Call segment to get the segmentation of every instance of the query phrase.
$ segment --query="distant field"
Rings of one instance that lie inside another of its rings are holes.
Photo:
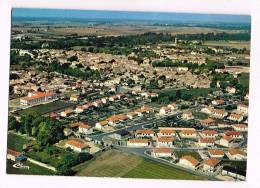
[[[15,133],[8,133],[8,137],[7,144],[9,149],[12,149],[18,151],[22,151],[23,149],[23,145],[27,143],[28,143],[29,139],[26,138],[22,136],[14,134]]]
[[[9,160],[8,160],[6,164],[6,170],[7,174],[14,174],[31,175],[52,175],[56,174],[52,171],[47,169],[34,164],[27,161],[28,162],[23,162],[24,167],[25,166],[29,166],[29,170],[25,169],[18,169],[13,167],[13,163],[14,165],[15,163]]]
[[[242,85],[245,87],[249,87],[249,73],[242,73],[241,76],[238,77],[239,81],[241,84]]]
[[[104,153],[92,160],[88,162],[83,165],[80,165],[73,170],[77,171],[76,176],[80,176],[103,177],[112,177],[135,178],[145,178],[150,179],[148,178],[161,179],[181,179],[202,180],[206,178],[197,176],[170,166],[159,163],[130,154],[123,153],[119,151],[115,150],[111,150]]]
[[[234,42],[236,41],[207,41],[203,43],[206,46],[213,46],[228,47],[241,49],[246,48],[246,49],[250,49],[250,41],[242,41],[236,42],[238,41]]]
[[[55,101],[50,103],[44,104],[37,106],[33,107],[23,110],[19,111],[18,114],[20,115],[25,114],[29,114],[34,112],[42,114],[44,114],[59,110],[65,108],[72,106],[74,105],[72,104],[64,101],[58,100],[60,101]]]
[[[180,89],[181,93],[190,94],[194,97],[196,98],[197,97],[205,97],[213,90],[210,88],[196,88],[192,89]],[[175,96],[177,91],[176,89],[163,89],[158,92],[169,96]]]

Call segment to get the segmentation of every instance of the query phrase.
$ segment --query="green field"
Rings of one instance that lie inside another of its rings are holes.
[[[204,119],[208,118],[209,115],[201,112],[192,112],[193,116],[198,119]]]
[[[101,154],[94,159],[76,167],[72,170],[75,170],[77,176],[102,177],[117,177],[130,178],[165,179],[179,179],[200,180],[205,180],[206,178],[191,174],[185,171],[174,168],[174,167],[163,164],[147,159],[130,154],[125,153],[115,150],[110,150]]]
[[[238,77],[240,84],[244,86],[245,87],[249,87],[249,73],[243,73],[239,76]]]
[[[18,169],[13,167],[13,164],[15,164],[15,162],[8,160],[6,164],[6,173],[9,174],[14,174],[31,175],[55,175],[55,172],[52,171],[47,169],[34,164],[27,161],[22,163],[25,166],[29,166],[29,170],[25,169]]]
[[[73,104],[72,104],[64,101],[58,100],[60,101],[55,101],[50,103],[44,104],[37,106],[32,107],[24,110],[18,111],[19,115],[35,113],[44,114],[59,110],[73,106]]]
[[[193,95],[191,96],[195,98],[200,97],[205,97],[213,90],[210,88],[195,88],[191,89],[179,89],[180,92],[186,94],[188,94]],[[162,89],[164,90],[160,90],[159,93],[164,94],[170,96],[174,96],[172,97],[176,96],[176,92],[179,90],[173,89]]]
[[[15,133],[8,133],[8,137],[7,144],[9,149],[12,149],[17,151],[21,151],[23,150],[23,146],[24,144],[29,142],[29,138],[28,140],[26,137],[14,134]]]

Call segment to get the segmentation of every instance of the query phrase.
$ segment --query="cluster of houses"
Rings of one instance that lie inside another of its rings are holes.
[[[149,107],[145,106],[144,106],[140,108],[135,110],[136,111],[129,112],[125,114],[119,114],[113,115],[109,117],[102,121],[98,122],[95,124],[95,128],[99,130],[103,130],[103,131],[109,126],[115,126],[119,124],[119,123],[123,123],[127,121],[128,120],[132,120],[138,117],[141,117],[154,111],[153,110],[153,109]]]

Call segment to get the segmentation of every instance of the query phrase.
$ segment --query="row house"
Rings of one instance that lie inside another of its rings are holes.
[[[212,173],[215,172],[215,171],[219,165],[220,164],[220,160],[216,158],[210,158],[206,160],[203,162],[203,171]]]
[[[181,130],[179,134],[181,138],[185,138],[196,139],[197,138],[197,134],[195,130],[182,130],[182,132]]]
[[[243,120],[243,116],[239,114],[231,113],[228,117],[227,119],[238,122],[241,122]]]
[[[199,165],[199,161],[193,157],[189,155],[188,155],[181,157],[179,161],[179,165],[183,166],[184,167],[192,170],[196,170]]]
[[[200,134],[202,138],[216,138],[218,136],[218,132],[214,130],[203,130]]]
[[[198,142],[198,145],[201,147],[213,147],[215,144],[215,139],[213,138],[200,138]]]
[[[237,131],[228,131],[224,133],[225,136],[229,136],[233,138],[234,139],[242,139],[243,138],[243,134],[242,136],[241,132]]]
[[[171,137],[175,136],[175,130],[171,128],[165,128],[161,127],[160,126],[159,131],[157,134],[158,137],[162,137],[166,136],[167,137]]]
[[[161,157],[172,157],[173,153],[171,149],[172,148],[153,148],[151,154],[152,156],[156,158]]]
[[[151,142],[151,140],[149,139],[129,139],[127,143],[127,146],[130,147],[146,147],[150,146]]]
[[[206,118],[208,119],[200,120],[201,125],[207,127],[214,126],[215,124],[215,120],[210,118]]]
[[[219,149],[210,149],[209,148],[208,153],[211,158],[223,158],[225,154],[225,152],[223,150]]]
[[[231,127],[236,131],[243,132],[247,132],[248,130],[248,126],[245,124],[236,124]]]
[[[226,154],[230,160],[246,160],[247,158],[247,153],[241,150],[242,149],[231,148],[231,150],[230,148]]]
[[[139,129],[141,130],[136,130],[135,133],[136,137],[149,137],[153,138],[155,135],[154,131],[150,129]]]
[[[213,117],[220,119],[222,119],[228,115],[228,114],[225,110],[221,109],[215,109],[212,114]]]
[[[174,138],[172,137],[158,137],[157,140],[157,144],[156,142],[157,146],[158,147],[173,147],[174,142]]]
[[[24,97],[20,99],[20,104],[23,105],[27,105],[25,106],[31,105],[35,105],[43,103],[51,102],[58,99],[58,97],[56,93],[52,92],[29,92],[27,97]]]

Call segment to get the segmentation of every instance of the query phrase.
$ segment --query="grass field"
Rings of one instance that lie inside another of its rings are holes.
[[[8,160],[6,164],[6,173],[9,174],[14,174],[31,175],[52,175],[56,174],[52,171],[47,169],[34,164],[27,161],[22,163],[25,166],[29,166],[29,170],[25,169],[18,169],[13,167],[13,164],[16,164],[12,161]]]
[[[243,85],[245,87],[249,87],[249,73],[242,73],[238,78],[241,85]]]
[[[49,112],[55,111],[72,106],[74,105],[72,104],[64,101],[58,100],[60,101],[55,101],[51,103],[44,104],[37,106],[33,107],[23,110],[22,110],[18,112],[19,114],[20,115],[33,113],[34,112],[42,114],[51,113]]]
[[[191,94],[194,98],[201,97],[205,97],[213,90],[210,88],[196,88],[192,89],[180,89],[181,93],[186,94]],[[174,96],[172,97],[176,96],[176,94],[177,90],[175,89],[165,89],[158,92],[169,96]]]
[[[179,179],[202,180],[207,178],[194,175],[167,165],[152,161],[152,160],[142,158],[131,154],[123,153],[119,151],[115,150],[109,150],[96,157],[96,158],[88,162],[83,165],[80,165],[73,169],[77,172],[76,175],[79,176],[105,177],[112,177],[135,178],[144,178],[151,179],[149,178],[158,179]]]
[[[18,151],[22,151],[23,147],[24,144],[27,143],[28,143],[29,139],[26,138],[22,136],[14,134],[15,133],[8,133],[8,139],[7,144],[9,149],[12,149]]]

